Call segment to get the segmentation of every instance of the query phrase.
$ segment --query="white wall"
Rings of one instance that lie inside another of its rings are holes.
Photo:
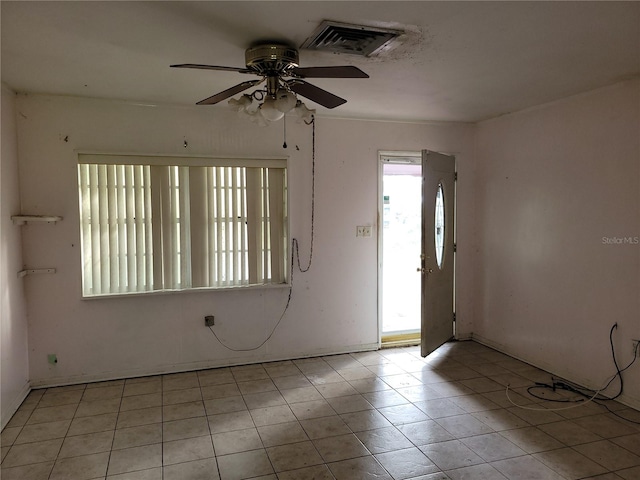
[[[640,338],[640,246],[636,240],[640,235],[640,82],[635,80],[478,124],[476,158],[478,167],[477,210],[478,251],[474,337],[523,359],[593,388],[599,386],[614,371],[608,337],[611,326],[616,322],[615,344],[621,366],[631,360],[632,338]],[[640,368],[634,367],[626,373],[624,401],[640,409]],[[603,237],[632,237],[632,244],[604,244]]]
[[[17,151],[15,109],[15,93],[2,84],[1,97],[1,133],[0,176],[0,351],[1,358],[0,397],[1,429],[5,426],[29,391],[29,372],[27,338],[27,320],[23,281],[15,275],[22,269],[21,227],[13,225],[11,215],[20,214],[20,201],[18,185],[18,158]]]
[[[216,333],[233,347],[245,348],[258,344],[267,336],[284,310],[288,289],[186,293],[92,300],[80,300],[80,263],[75,150],[178,154],[291,156],[289,173],[291,234],[300,240],[302,262],[305,266],[310,244],[311,128],[288,121],[288,150],[282,150],[282,122],[262,129],[237,118],[223,107],[190,107],[150,106],[98,100],[41,96],[23,96],[18,99],[18,123],[23,209],[27,213],[61,215],[65,219],[56,225],[29,226],[23,230],[25,262],[34,267],[57,267],[56,275],[31,276],[25,280],[29,310],[30,373],[33,386],[100,379],[377,347],[377,238],[355,238],[355,225],[377,224],[378,150],[419,150],[423,148],[457,153],[461,177],[472,171],[473,126],[388,123],[322,118],[317,119],[316,213],[314,262],[309,273],[295,273],[291,306],[270,341],[256,352],[233,353],[220,346],[203,324],[204,314],[216,315]],[[472,303],[469,288],[473,277],[467,259],[472,253],[468,243],[460,242],[459,332],[470,332]],[[472,174],[459,194],[460,225],[472,225]],[[58,365],[47,364],[47,353],[58,354]]]

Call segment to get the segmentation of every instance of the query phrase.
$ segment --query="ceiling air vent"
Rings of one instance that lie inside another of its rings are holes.
[[[404,32],[376,27],[354,25],[335,22],[324,20],[311,37],[304,42],[301,48],[305,49],[357,55],[364,56],[370,56],[388,44]]]

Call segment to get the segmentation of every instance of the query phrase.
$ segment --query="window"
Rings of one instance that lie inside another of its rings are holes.
[[[78,175],[82,253],[82,279],[84,296],[199,288],[217,288],[286,283],[287,216],[286,193],[286,159],[226,159],[83,154],[79,156]]]
[[[445,229],[445,212],[443,184],[439,182],[436,194],[435,205],[434,234],[435,248],[437,265],[442,270],[442,262],[444,249]]]

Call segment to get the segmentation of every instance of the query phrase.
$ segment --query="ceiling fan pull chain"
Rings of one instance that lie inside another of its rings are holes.
[[[286,113],[283,118],[283,141],[284,139],[283,145],[283,149],[285,149],[287,148],[286,137]]]

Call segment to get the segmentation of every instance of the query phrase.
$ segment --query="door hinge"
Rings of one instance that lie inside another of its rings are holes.
[[[453,320],[455,323],[456,319],[456,314],[454,311],[453,316]]]
[[[455,242],[453,245],[453,252],[456,253],[457,251],[457,245]]]
[[[456,172],[454,172],[454,181],[457,181],[458,179],[458,173]]]

